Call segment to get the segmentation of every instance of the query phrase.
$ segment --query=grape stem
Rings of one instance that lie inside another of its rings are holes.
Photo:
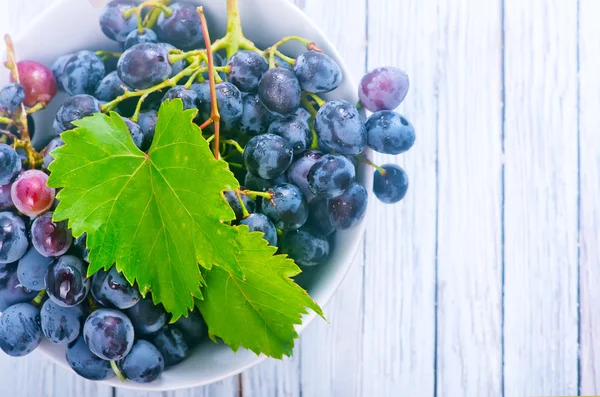
[[[10,132],[5,130],[0,130],[0,135],[6,136],[14,140],[19,138],[16,136]]]
[[[280,52],[278,54],[278,48],[282,45],[292,40],[297,41],[301,43],[306,46],[310,50],[314,50],[322,53],[322,51],[317,47],[315,43],[301,37],[297,36],[289,36],[283,38],[273,45],[264,51],[264,55],[268,55],[269,64],[271,68],[275,67],[274,57],[276,53],[283,59],[287,60],[292,58],[283,56]],[[289,63],[293,64],[296,62],[292,60],[292,62],[288,61]]]
[[[127,381],[126,380],[126,378],[118,367],[117,363],[116,362],[111,360],[110,363],[110,365],[113,371],[119,379],[120,380],[123,382]]]
[[[316,94],[307,92],[303,92],[303,94],[302,94],[305,98],[309,98],[309,97],[316,102],[319,107],[323,107],[325,105],[326,101],[321,98]]]
[[[161,11],[168,17],[174,12],[161,1],[145,1],[140,4],[135,8],[130,9],[123,12],[123,18],[127,19],[131,18],[135,14],[137,18],[138,22],[138,33],[141,34],[144,32],[144,23],[141,18],[142,12],[145,7],[152,7],[156,8],[151,12],[151,14],[158,11],[157,19]]]
[[[137,123],[139,118],[139,116],[143,102],[148,96],[150,94],[146,93],[140,97],[136,106],[136,108],[133,115],[132,114],[131,120],[135,123]]]
[[[38,307],[40,306],[43,299],[46,294],[46,290],[44,289],[38,293],[31,303],[35,306]]]
[[[144,19],[143,23],[145,27],[151,29],[156,23],[160,15],[163,11],[161,8],[155,8],[153,11],[147,14],[145,19]],[[158,0],[160,1],[162,5],[167,6],[170,2],[170,0]]]
[[[244,202],[241,196],[241,194],[239,190],[236,190],[235,192],[239,202],[242,209],[242,214],[244,219],[248,217],[249,216],[249,212],[246,207]]]
[[[241,147],[237,141],[230,139],[231,140],[226,140],[222,142],[224,143],[233,146],[234,146],[239,153],[242,154],[244,153],[244,149]]]
[[[311,115],[309,123],[310,128],[312,136],[312,141],[310,149],[313,150],[318,150],[318,135],[314,127],[314,123],[317,113],[313,106],[310,102],[305,95],[302,95],[301,102],[303,106]]]
[[[32,107],[28,109],[27,110],[26,112],[28,115],[33,114],[37,112],[46,108],[46,103],[42,102],[38,102]]]
[[[102,61],[104,61],[109,58],[114,57],[119,58],[122,54],[122,52],[114,52],[99,50],[100,51],[96,51],[95,54],[100,57]]]
[[[11,118],[3,117],[0,116],[0,123],[5,124],[12,124],[13,122],[13,120]]]
[[[363,156],[359,155],[358,154],[355,158],[360,161],[375,168],[381,175],[385,176],[387,172],[386,171],[385,169],[379,166],[371,161],[367,158]]]
[[[257,197],[262,197],[266,199],[271,200],[273,197],[272,193],[268,192],[261,192],[248,190],[244,190],[236,189],[236,193],[242,194],[247,196],[256,201]]]

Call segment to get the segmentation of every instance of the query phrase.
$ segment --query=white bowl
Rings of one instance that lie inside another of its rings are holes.
[[[70,0],[59,0],[34,21],[26,32],[15,40],[17,58],[35,60],[49,65],[60,55],[83,49],[102,50],[117,49],[117,45],[104,36],[99,28],[100,1]],[[358,101],[356,86],[338,53],[320,29],[301,11],[286,0],[240,0],[240,9],[245,35],[261,48],[267,47],[285,36],[296,35],[312,40],[341,65],[345,79],[342,85],[328,97],[343,98],[354,103]],[[242,372],[266,358],[246,350],[232,351],[225,345],[219,345],[207,341],[194,351],[188,359],[165,372],[158,381],[148,384],[138,384],[130,381],[120,382],[117,378],[104,382],[113,386],[144,390],[170,390],[202,386]],[[337,233],[334,252],[329,262],[307,271],[300,276],[313,299],[323,307],[338,288],[352,263],[362,238],[365,222],[350,230]],[[205,7],[213,41],[223,35],[226,24],[226,8],[224,0],[187,0]],[[36,115],[36,141],[41,141],[44,135],[51,133],[52,119],[64,96],[58,95],[49,108]],[[56,345],[46,341],[38,348],[58,364],[68,367],[64,355],[64,346]],[[361,166],[360,178],[367,186],[371,185],[372,172]],[[295,55],[303,51],[303,46],[291,44],[284,48],[285,52]],[[301,332],[315,317],[314,312],[304,317],[302,325],[296,328]],[[6,83],[8,73],[1,73],[0,84]]]

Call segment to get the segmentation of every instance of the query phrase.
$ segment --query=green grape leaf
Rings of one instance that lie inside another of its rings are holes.
[[[284,355],[291,356],[295,339],[298,335],[293,325],[301,323],[301,315],[307,313],[306,307],[323,316],[321,309],[302,288],[293,282],[291,278],[299,274],[300,270],[293,261],[282,255],[268,256],[264,252],[274,253],[276,249],[267,245],[261,233],[248,233],[247,226],[239,226],[240,234],[236,242],[236,259],[243,271],[244,276],[240,276],[224,268],[215,267],[206,274],[207,286],[204,291],[204,300],[198,300],[197,304],[209,328],[209,333],[218,336],[235,351],[241,346],[251,350],[257,354],[261,353],[271,357],[280,358]]]

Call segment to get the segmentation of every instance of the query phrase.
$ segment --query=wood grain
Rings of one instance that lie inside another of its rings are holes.
[[[505,396],[542,395],[575,395],[578,391],[578,231],[577,76],[577,2],[557,0],[534,0],[525,2],[518,0],[505,0],[505,111],[505,298],[504,349]]]

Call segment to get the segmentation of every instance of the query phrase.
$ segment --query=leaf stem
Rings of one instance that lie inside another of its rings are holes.
[[[126,380],[126,378],[118,367],[117,363],[113,360],[114,361],[110,361],[110,365],[113,371],[119,379],[120,380],[123,382],[127,381]]]
[[[355,158],[360,161],[375,168],[376,170],[380,172],[381,175],[385,176],[386,174],[386,170],[383,168],[372,162],[372,161],[365,157],[361,155],[356,155]]]

